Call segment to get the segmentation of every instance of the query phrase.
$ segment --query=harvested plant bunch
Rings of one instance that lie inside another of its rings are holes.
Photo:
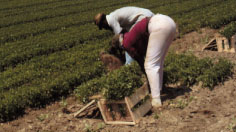
[[[143,84],[142,79],[142,73],[137,63],[134,63],[128,66],[123,66],[119,69],[108,73],[109,74],[105,74],[100,78],[96,78],[82,84],[83,85],[78,86],[75,92],[79,100],[83,102],[87,102],[90,95],[91,96],[97,94],[101,94],[107,99],[118,100],[122,99],[126,96],[128,96],[132,94],[135,89],[140,87]]]

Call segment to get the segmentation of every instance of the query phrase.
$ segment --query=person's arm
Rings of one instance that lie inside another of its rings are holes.
[[[143,73],[146,74],[144,66],[144,57],[140,56],[134,56],[134,58],[138,63]]]
[[[137,53],[137,51],[132,47],[129,48],[129,49],[126,47],[122,46],[123,44],[123,34],[119,34],[121,35],[114,35],[112,39],[112,49],[121,49],[119,50],[123,49],[128,52],[131,57],[136,60],[141,68],[142,72],[145,73],[144,64],[144,56],[140,55],[142,54]]]

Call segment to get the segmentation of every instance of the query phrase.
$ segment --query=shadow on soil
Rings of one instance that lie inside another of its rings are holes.
[[[161,92],[161,97],[162,101],[167,101],[165,100],[173,99],[179,96],[184,95],[187,93],[190,93],[192,90],[190,88],[182,86],[177,86],[179,87],[164,87],[162,93]]]

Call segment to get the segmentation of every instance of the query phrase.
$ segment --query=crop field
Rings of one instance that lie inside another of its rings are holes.
[[[75,88],[88,81],[104,77],[106,71],[102,63],[99,59],[99,54],[101,50],[108,47],[113,34],[110,31],[100,30],[94,25],[93,18],[97,13],[102,12],[109,14],[111,11],[124,6],[135,6],[147,8],[154,12],[169,15],[175,20],[178,25],[180,36],[190,32],[195,31],[203,27],[218,28],[226,25],[227,30],[221,31],[226,35],[235,33],[236,9],[235,11],[236,4],[235,0],[36,0],[0,0],[0,122],[14,119],[23,113],[26,108],[31,107],[40,107],[71,93]]]

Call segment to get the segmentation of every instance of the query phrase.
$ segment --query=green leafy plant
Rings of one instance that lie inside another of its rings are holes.
[[[231,24],[226,25],[222,31],[220,31],[220,33],[229,39],[235,34],[236,34],[236,22],[234,21],[230,23]]]
[[[155,119],[159,119],[160,117],[161,116],[157,113],[154,113],[153,119],[154,118]]]
[[[86,132],[100,132],[105,126],[105,124],[103,123],[99,123],[97,124],[97,128],[96,129],[92,128],[93,127],[89,124],[85,123],[85,128],[83,130]]]
[[[39,114],[41,115],[37,116],[37,119],[42,122],[43,121],[49,117],[49,114]]]
[[[164,75],[164,84],[178,83],[182,83],[180,84],[186,86],[191,86],[194,84],[201,82],[203,83],[202,87],[208,87],[212,89],[218,84],[223,82],[230,77],[233,73],[233,67],[234,65],[229,61],[225,59],[221,58],[216,62],[214,62],[210,59],[209,58],[199,59],[196,57],[192,55],[176,54],[170,53],[167,57],[165,62]]]
[[[234,117],[233,117],[231,122],[227,127],[227,129],[233,132],[236,132],[236,118]]]
[[[106,99],[118,100],[122,99],[126,96],[128,96],[133,93],[134,89],[140,87],[142,84],[142,79],[141,77],[142,73],[137,63],[135,63],[129,66],[124,66],[117,70],[115,70],[107,74],[105,74],[100,78],[96,78],[81,85],[75,90],[75,92],[80,101],[85,102],[87,102],[89,96],[93,95],[98,93],[103,95]]]
[[[231,76],[232,76],[233,72],[233,64],[229,61],[225,59],[221,58],[220,57],[219,61],[207,69],[203,71],[203,73],[196,79],[199,81],[203,82],[202,86],[205,87],[210,87],[208,88],[213,89],[217,84],[222,83]]]
[[[64,97],[62,97],[62,99],[59,104],[60,104],[60,106],[64,108],[64,106],[65,108],[68,104]]]

